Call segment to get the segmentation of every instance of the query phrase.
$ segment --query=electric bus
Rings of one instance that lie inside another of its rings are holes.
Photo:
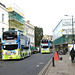
[[[41,53],[51,53],[53,49],[53,45],[52,41],[51,41],[47,39],[42,39],[41,42]]]
[[[15,59],[22,59],[28,56],[31,56],[30,43],[30,39],[25,35],[19,31],[6,31],[4,32],[3,33],[1,38],[2,46],[2,60]]]

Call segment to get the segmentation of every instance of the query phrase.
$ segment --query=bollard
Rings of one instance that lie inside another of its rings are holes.
[[[52,60],[53,64],[53,68],[55,66],[54,61],[54,56]]]

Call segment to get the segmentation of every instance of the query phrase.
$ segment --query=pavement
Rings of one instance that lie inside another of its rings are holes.
[[[45,75],[75,75],[75,60],[74,58],[74,63],[72,63],[70,57],[69,52],[65,55],[60,55],[58,56],[64,58],[61,60],[55,60],[54,63],[55,66],[53,68],[53,63],[51,63],[46,72]]]

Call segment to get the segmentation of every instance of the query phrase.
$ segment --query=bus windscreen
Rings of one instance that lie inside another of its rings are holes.
[[[29,47],[24,47],[24,49],[29,49]]]
[[[15,32],[17,31],[13,32],[9,31],[11,32],[4,32],[3,35],[3,40],[12,40],[15,39],[13,40],[17,39],[17,32]]]
[[[48,43],[48,40],[42,40],[42,43]]]

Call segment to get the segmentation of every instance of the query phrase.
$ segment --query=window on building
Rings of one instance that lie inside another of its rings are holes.
[[[4,22],[4,14],[2,14],[2,22]]]
[[[4,28],[2,28],[2,32],[4,32]]]

